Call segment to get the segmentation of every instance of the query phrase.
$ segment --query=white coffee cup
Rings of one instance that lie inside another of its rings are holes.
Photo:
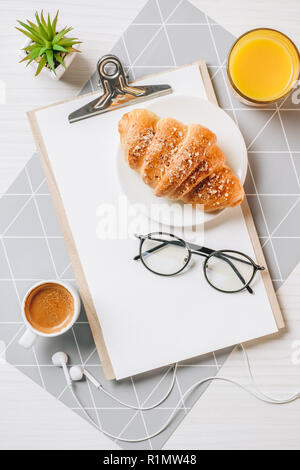
[[[63,334],[71,328],[74,324],[78,318],[80,313],[81,307],[81,303],[80,298],[76,290],[70,284],[56,280],[49,280],[39,282],[32,286],[26,293],[23,300],[22,307],[22,314],[23,320],[26,326],[26,331],[19,340],[18,343],[25,348],[28,349],[33,346],[34,342],[36,341],[37,337],[51,338],[59,336]],[[45,333],[38,330],[31,325],[26,316],[25,311],[25,307],[26,301],[31,292],[38,287],[45,284],[56,284],[61,286],[65,288],[71,295],[73,299],[73,303],[74,307],[73,315],[71,321],[62,329],[56,332],[52,333]]]

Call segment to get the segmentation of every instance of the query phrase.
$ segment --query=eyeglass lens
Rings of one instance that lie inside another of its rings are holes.
[[[183,242],[176,237],[173,237],[167,234],[153,233],[150,238],[146,238],[143,242],[141,250],[142,252],[142,260],[148,269],[156,273],[164,275],[172,275],[183,269],[189,260],[189,251]]]
[[[242,289],[251,279],[254,273],[254,266],[248,258],[242,254],[229,251],[219,251],[209,257],[205,264],[205,270],[207,279],[215,288],[228,292],[235,292]]]

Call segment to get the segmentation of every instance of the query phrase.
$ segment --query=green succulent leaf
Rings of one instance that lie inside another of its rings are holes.
[[[28,55],[26,56],[22,59],[18,62],[21,63],[27,61],[31,58],[30,54],[26,54]]]
[[[38,76],[41,71],[46,64],[47,62],[47,57],[44,55],[43,55],[39,63],[35,76]]]
[[[36,45],[41,46],[38,44],[37,43],[30,45],[26,46],[20,50],[29,51],[30,51],[36,48],[38,46]]]
[[[35,30],[38,35],[40,34],[40,32],[38,26],[29,20],[28,19],[26,20],[29,25]]]
[[[48,31],[50,38],[51,42],[55,34],[55,32],[53,32],[52,28],[52,24],[50,18],[50,14],[48,13],[47,25]]]
[[[72,27],[68,27],[70,28],[65,28],[58,33],[57,33],[53,39],[53,44],[58,42],[63,36],[73,29]]]
[[[56,14],[52,23],[52,30],[55,36],[56,32],[57,22],[59,11],[58,9],[56,13]]]
[[[66,47],[71,47],[73,45],[72,42],[66,42],[62,43],[60,40],[57,44],[55,43],[53,47],[55,46]]]
[[[43,12],[43,11],[42,9],[40,16],[42,24],[46,31],[47,31],[47,24],[44,17]]]
[[[39,45],[35,47],[30,53],[30,55],[31,53],[33,58],[37,58],[39,56],[43,54],[40,53],[41,49]]]
[[[43,9],[40,16],[42,24],[47,33],[48,39],[50,41],[52,41],[53,37],[52,32],[51,22],[50,25],[50,30],[49,27],[49,21],[47,25],[45,18],[44,19]],[[49,13],[48,15],[48,21],[49,19]]]
[[[59,45],[67,47],[70,47],[76,44],[82,43],[80,42],[82,41],[78,41],[77,38],[63,38],[59,41]]]
[[[45,52],[48,63],[51,70],[55,71],[55,66],[53,58],[53,51],[47,49]]]
[[[71,47],[69,47],[68,50],[69,53],[74,52],[81,52],[81,51],[75,48]]]
[[[33,54],[28,61],[26,65],[26,67],[38,57],[39,57],[39,53],[35,54]]]
[[[43,47],[41,48],[40,48],[39,53],[40,57],[43,53],[44,54],[47,49],[47,47]]]
[[[69,52],[67,48],[66,50],[66,48],[56,44],[53,45],[53,50],[56,51],[64,52],[67,53]]]
[[[31,39],[31,41],[41,44],[42,44],[42,40],[35,35],[27,31],[17,27],[15,28],[18,30],[26,36]]]
[[[27,55],[27,56],[23,58],[20,62],[28,61],[28,63],[27,65],[40,56],[40,48],[39,46],[35,46],[35,48],[30,51]]]
[[[18,20],[18,23],[22,26],[29,32],[33,35],[32,36],[36,38],[36,40],[40,40],[41,39],[40,36],[35,29],[23,22]]]
[[[18,30],[22,32],[21,33],[25,34],[25,36],[29,37],[33,42],[42,43],[43,41],[43,39],[33,30],[35,29],[29,28],[31,27],[26,25],[23,22],[25,29],[19,28],[17,27]],[[20,23],[21,25],[21,22]]]
[[[43,25],[39,17],[38,12],[36,12],[35,15],[35,17],[37,21],[39,30],[42,35],[44,39],[49,40],[50,38],[48,34],[47,30]]]
[[[55,55],[54,56],[58,63],[59,62],[65,69],[67,68],[64,61],[58,52],[53,54]]]

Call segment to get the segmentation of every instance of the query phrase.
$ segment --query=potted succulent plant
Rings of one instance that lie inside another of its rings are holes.
[[[64,72],[72,62],[77,52],[81,52],[73,46],[79,45],[80,41],[76,38],[67,37],[66,34],[74,28],[66,27],[60,30],[57,29],[58,10],[52,22],[49,13],[46,21],[42,10],[40,14],[35,12],[36,24],[27,19],[27,24],[18,20],[21,27],[15,27],[27,37],[26,43],[21,50],[22,59],[20,62],[26,62],[36,69],[36,77],[42,70],[56,79],[60,79]]]

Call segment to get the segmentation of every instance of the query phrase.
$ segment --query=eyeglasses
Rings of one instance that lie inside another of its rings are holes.
[[[165,276],[174,276],[182,272],[188,265],[193,255],[199,255],[205,258],[203,269],[205,278],[210,285],[215,289],[221,292],[228,293],[234,293],[246,290],[253,295],[253,291],[250,285],[257,272],[265,269],[264,267],[257,264],[247,255],[238,251],[230,250],[214,250],[186,242],[173,234],[162,232],[155,232],[147,235],[135,235],[140,240],[139,255],[135,256],[133,260],[140,260],[147,269],[156,275]]]

